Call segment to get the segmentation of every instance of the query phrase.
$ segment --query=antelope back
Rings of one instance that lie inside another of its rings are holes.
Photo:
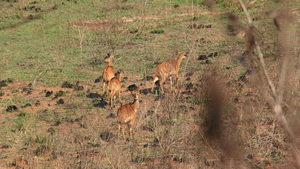
[[[114,78],[113,78],[109,81],[108,85],[108,89],[112,91],[116,91],[120,90],[121,84],[119,80],[120,79]]]
[[[156,75],[160,76],[160,77],[164,76],[168,76],[173,74],[177,72],[178,67],[177,64],[177,60],[173,60],[171,61],[167,61],[162,63],[157,66],[155,71]]]
[[[128,123],[128,122],[133,120],[134,119],[136,115],[134,109],[133,109],[131,104],[127,104],[122,106],[118,109],[117,114],[117,116],[121,124],[122,123]]]
[[[114,68],[112,66],[108,66],[104,68],[103,73],[103,77],[104,81],[109,81],[115,76],[114,73]]]

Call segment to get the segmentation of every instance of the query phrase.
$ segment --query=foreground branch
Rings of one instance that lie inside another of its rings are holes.
[[[268,84],[272,91],[273,97],[273,99],[266,99],[269,101],[270,105],[273,105],[273,108],[276,115],[279,120],[283,125],[291,140],[292,150],[296,160],[297,165],[300,169],[300,153],[296,145],[296,138],[283,113],[281,104],[283,99],[283,92],[286,79],[287,69],[287,64],[289,60],[289,56],[285,56],[285,57],[283,61],[284,62],[282,68],[280,77],[279,82],[278,92],[277,93],[275,87],[273,84],[269,76],[267,71],[265,62],[259,46],[256,41],[254,37],[253,38],[252,39],[254,39],[252,46],[253,45],[257,51],[258,55],[264,75],[268,83]],[[247,18],[248,22],[250,26],[250,29],[254,27],[252,20],[242,0],[239,0],[240,3]],[[283,51],[286,52],[288,51]]]

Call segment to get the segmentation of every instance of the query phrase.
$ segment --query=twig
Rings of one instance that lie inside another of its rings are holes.
[[[32,85],[33,90],[35,88],[35,84],[38,77],[47,71],[49,69],[45,69],[45,70],[39,73],[34,79]]]
[[[168,152],[173,144],[178,142],[185,137],[187,137],[190,133],[188,133],[179,138],[175,139],[172,140],[171,143],[170,142],[168,146],[167,147]],[[195,130],[191,130],[193,131]],[[190,132],[192,133],[194,132]]]

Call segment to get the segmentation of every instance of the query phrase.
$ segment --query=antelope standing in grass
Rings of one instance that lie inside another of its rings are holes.
[[[119,124],[118,129],[118,140],[119,138],[119,134],[122,126],[122,132],[124,140],[126,141],[125,128],[126,127],[130,128],[129,129],[130,139],[134,138],[133,137],[133,126],[135,121],[137,110],[138,112],[139,104],[139,92],[135,92],[137,93],[134,93],[134,102],[130,104],[121,105],[121,106],[117,111],[117,116]]]
[[[112,65],[112,58],[116,55],[112,54],[114,55],[110,55],[108,52],[108,55],[105,57],[104,62],[107,62],[108,64],[108,66],[103,69],[103,75],[102,73],[103,79],[103,93],[105,94],[106,92],[105,87],[108,82],[113,78],[115,77],[115,74],[114,69]]]
[[[110,101],[109,101],[111,109],[112,108],[116,105],[115,104],[116,95],[118,95],[119,99],[119,100],[122,104],[120,93],[121,87],[121,82],[123,74],[124,73],[120,70],[115,74],[117,74],[116,77],[112,78],[108,83],[108,90],[110,93],[109,92],[109,97]]]
[[[181,61],[186,58],[185,53],[181,52],[178,52],[178,58],[175,60],[174,60],[163,62],[156,66],[155,71],[154,79],[152,85],[151,91],[153,91],[154,86],[156,81],[159,79],[160,79],[160,88],[162,93],[164,93],[163,85],[166,79],[166,78],[170,78],[171,86],[172,88],[172,76],[175,75],[177,79],[178,80],[179,80],[179,78],[178,73]],[[178,86],[178,81],[177,83]]]

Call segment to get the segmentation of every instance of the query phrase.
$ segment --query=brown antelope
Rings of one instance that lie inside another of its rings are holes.
[[[171,86],[172,88],[172,75],[175,75],[178,81],[179,78],[178,73],[181,61],[186,58],[185,53],[181,52],[178,52],[178,58],[175,60],[174,60],[163,62],[156,66],[154,78],[151,91],[153,91],[154,86],[156,81],[159,79],[160,79],[160,88],[162,93],[164,93],[163,85],[166,79],[166,78],[170,78]],[[177,84],[178,86],[178,83]]]
[[[114,55],[110,55],[108,52],[108,55],[105,57],[104,62],[108,62],[108,66],[103,69],[103,75],[102,73],[103,79],[103,91],[104,95],[106,93],[105,86],[113,77],[114,79],[115,74],[114,69],[112,65],[112,58],[116,55],[112,54]]]
[[[137,93],[134,93],[135,99],[134,97],[134,102],[130,104],[121,105],[121,106],[117,111],[117,116],[119,124],[118,133],[118,140],[119,138],[119,134],[122,126],[122,132],[124,140],[126,141],[125,128],[126,127],[128,126],[130,135],[130,139],[134,138],[133,137],[133,127],[136,116],[139,106],[139,92],[135,92]]]
[[[111,79],[108,83],[108,91],[110,92],[109,96],[110,100],[110,106],[112,109],[115,105],[115,101],[116,95],[118,95],[120,103],[121,101],[122,103],[120,94],[121,86],[121,82],[123,74],[124,73],[120,70],[117,72],[117,76]]]

